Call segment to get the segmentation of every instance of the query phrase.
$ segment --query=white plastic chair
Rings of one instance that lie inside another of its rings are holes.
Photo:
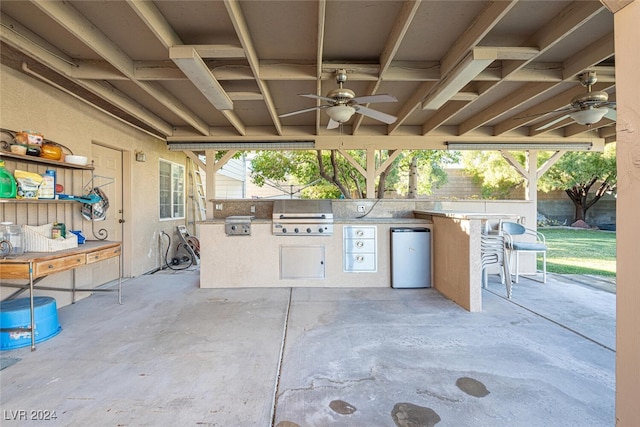
[[[507,298],[510,299],[512,292],[512,282],[509,270],[509,264],[507,261],[507,256],[504,236],[499,234],[493,234],[491,235],[482,233],[481,238],[481,252],[482,274],[482,284],[483,288],[486,288],[488,279],[487,274],[487,267],[493,264],[497,264],[502,268],[500,272],[501,282],[506,285]]]
[[[547,247],[544,235],[536,230],[530,229],[518,223],[510,222],[502,222],[501,229],[505,237],[505,246],[509,253],[509,263],[511,264],[514,253],[515,255],[515,269],[513,269],[515,276],[515,283],[518,283],[518,279],[520,274],[519,269],[519,253],[526,252],[535,253],[537,258],[537,253],[542,253],[543,261],[543,283],[546,283],[546,259]],[[514,240],[514,236],[530,236],[529,241]],[[536,241],[531,241],[531,237]]]

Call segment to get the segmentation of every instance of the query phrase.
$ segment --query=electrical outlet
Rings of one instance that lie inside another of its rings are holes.
[[[365,211],[365,206],[363,205],[357,205],[357,212],[362,213],[366,212]]]
[[[253,204],[250,208],[250,213],[255,213],[256,211],[256,209],[254,205]]]
[[[217,203],[219,204],[215,204],[215,209],[218,210],[222,210],[223,208],[223,204],[221,203]]]

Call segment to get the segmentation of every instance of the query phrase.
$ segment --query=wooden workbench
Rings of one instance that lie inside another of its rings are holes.
[[[17,256],[0,260],[0,286],[19,288],[19,290],[11,295],[6,299],[11,299],[29,288],[30,295],[30,327],[22,329],[31,332],[31,349],[35,351],[35,336],[33,329],[35,322],[33,301],[35,289],[54,291],[64,291],[73,293],[73,299],[75,303],[75,292],[118,291],[118,302],[122,303],[121,293],[122,277],[121,271],[122,261],[121,257],[122,251],[121,242],[105,241],[87,241],[75,248],[51,252],[30,252]],[[77,289],[75,285],[75,271],[71,289],[36,286],[37,282],[50,275],[109,259],[119,257],[118,289],[86,288]],[[6,283],[5,280],[17,280],[28,280],[26,284],[13,283]]]

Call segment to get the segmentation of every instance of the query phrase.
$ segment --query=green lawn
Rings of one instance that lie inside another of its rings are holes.
[[[616,276],[616,233],[603,231],[552,227],[537,229],[545,236],[548,248],[547,259],[547,272],[563,274],[589,274],[607,276]],[[538,268],[541,269],[541,257],[539,257]]]

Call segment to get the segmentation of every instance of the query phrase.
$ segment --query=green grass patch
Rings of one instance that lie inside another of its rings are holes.
[[[547,271],[560,274],[589,274],[616,277],[616,233],[597,230],[590,230],[566,228],[539,228],[538,231],[544,234],[548,248],[547,257]],[[542,269],[540,256],[537,268]]]

